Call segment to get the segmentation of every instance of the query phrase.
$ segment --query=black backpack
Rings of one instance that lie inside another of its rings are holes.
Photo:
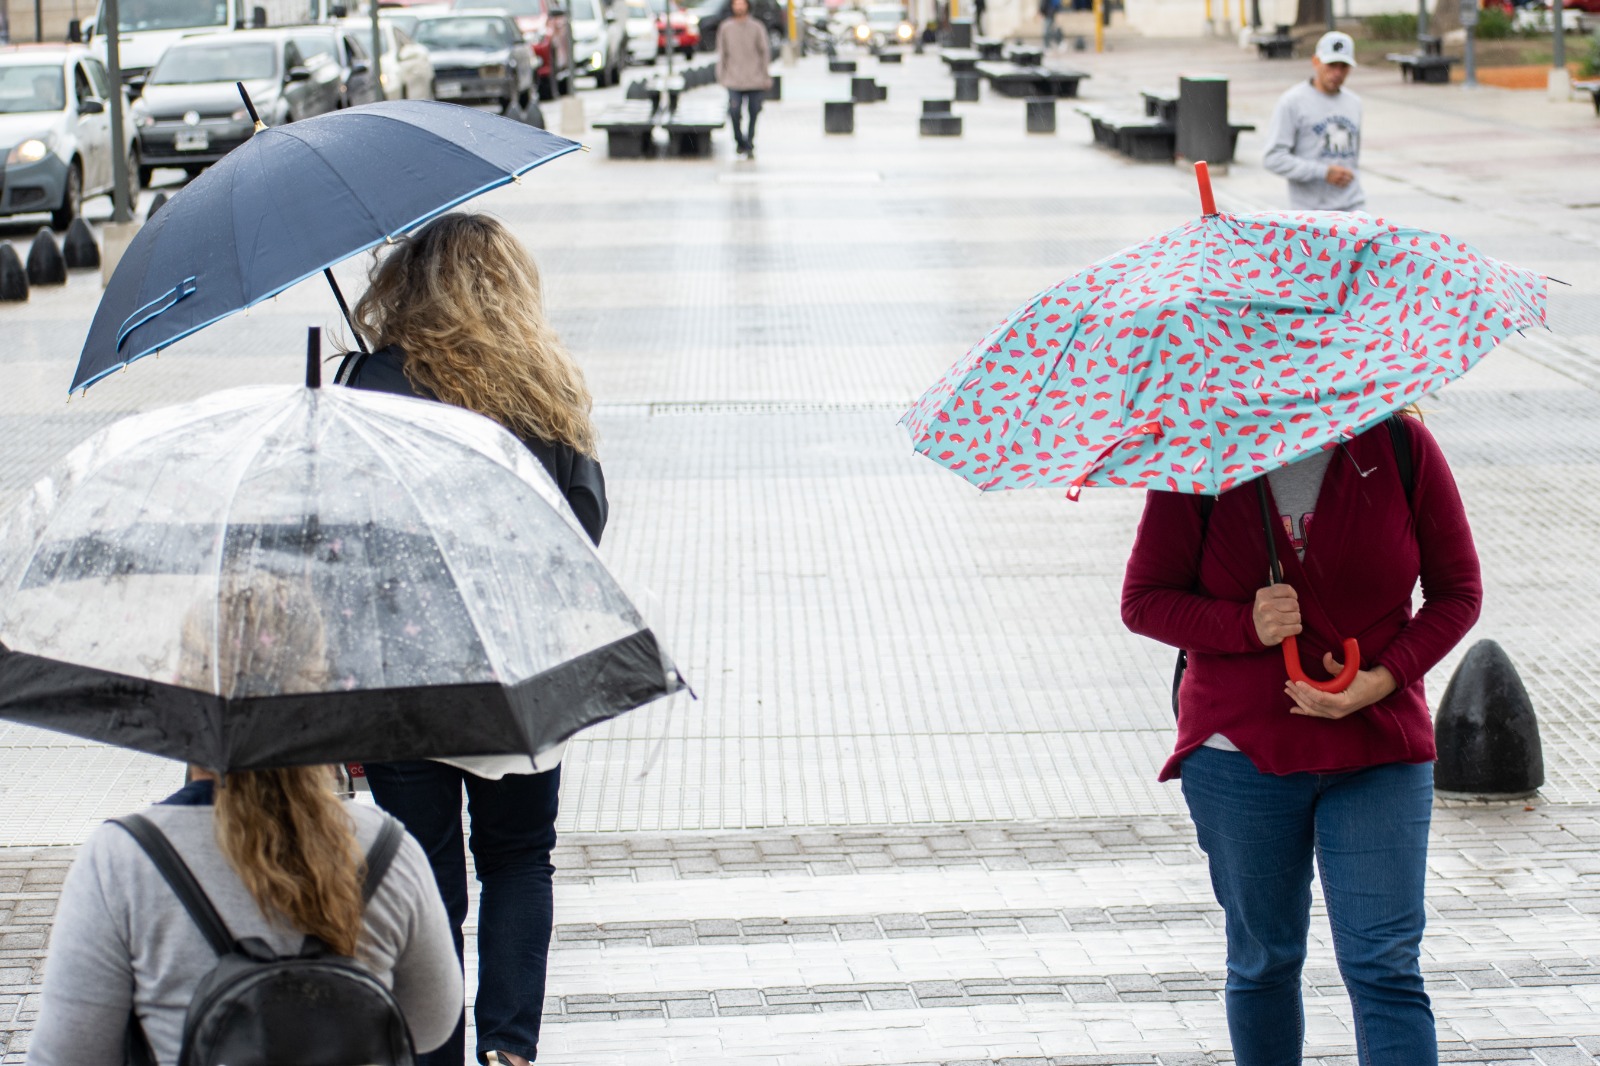
[[[1386,425],[1395,454],[1400,478],[1408,503],[1411,502],[1414,486],[1414,466],[1409,435],[1401,421],[1402,415],[1396,414],[1386,420]],[[1179,648],[1175,665],[1171,693],[1172,712],[1176,720],[1179,712],[1179,688],[1187,666],[1187,651]],[[1202,495],[1199,500],[1203,543],[1211,511],[1215,505],[1217,496]],[[1266,512],[1265,498],[1263,494],[1263,522],[1268,525],[1270,538],[1270,516]]]
[[[259,938],[234,939],[183,859],[153,822],[139,814],[110,820],[131,834],[152,860],[219,957],[216,965],[202,980],[187,1011],[178,1066],[348,1066],[414,1066],[414,1051],[404,1017],[391,992],[373,975],[348,958],[337,956],[318,938],[307,936],[298,954],[278,956]],[[403,829],[389,817],[367,857],[363,902],[369,901],[401,844]],[[126,1059],[130,1066],[154,1066],[155,1060],[136,1017],[130,1021]]]

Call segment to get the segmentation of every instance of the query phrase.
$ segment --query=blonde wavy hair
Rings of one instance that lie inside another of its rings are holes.
[[[217,844],[265,916],[279,915],[304,934],[316,936],[341,956],[354,956],[362,933],[364,858],[357,845],[353,821],[335,792],[334,768],[325,765],[232,772],[219,782],[214,799],[214,831]],[[260,574],[225,579],[217,599],[198,602],[185,618],[179,680],[192,687],[236,697],[317,691],[327,686],[328,672],[323,621],[308,590],[284,578]]]
[[[354,310],[355,328],[374,350],[392,344],[405,351],[404,371],[410,381],[441,400],[483,414],[521,436],[566,444],[587,455],[595,455],[596,439],[590,416],[592,399],[582,374],[544,317],[539,272],[524,248],[499,221],[480,215],[450,212],[397,242],[371,269],[369,287]]]

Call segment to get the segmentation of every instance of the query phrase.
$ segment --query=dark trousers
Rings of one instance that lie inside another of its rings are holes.
[[[440,763],[419,761],[366,765],[367,777],[377,804],[402,822],[426,852],[453,928],[458,957],[463,955],[462,927],[469,907],[461,814],[463,788],[467,799],[474,867],[481,886],[478,928],[479,979],[474,1009],[478,1061],[491,1049],[535,1059],[545,990],[547,960],[553,920],[553,868],[550,855],[555,843],[560,770],[488,780]],[[417,1057],[418,1066],[463,1066],[465,1058],[464,1016],[450,1040],[437,1050]]]
[[[752,148],[757,118],[763,105],[765,90],[737,90],[729,89],[729,114],[738,150],[744,151]],[[741,124],[742,116],[746,111],[748,115],[748,129],[743,129]]]

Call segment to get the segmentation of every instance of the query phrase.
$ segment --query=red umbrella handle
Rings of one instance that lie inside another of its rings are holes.
[[[1344,659],[1343,668],[1336,677],[1328,681],[1316,681],[1307,677],[1301,667],[1296,636],[1284,637],[1282,645],[1287,673],[1290,680],[1305,683],[1318,690],[1329,693],[1339,693],[1345,691],[1353,681],[1360,668],[1360,653],[1357,640],[1349,637],[1343,640]]]

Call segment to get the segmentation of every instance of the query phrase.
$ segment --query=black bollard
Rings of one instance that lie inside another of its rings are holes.
[[[1056,101],[1054,97],[1031,97],[1026,100],[1026,129],[1028,133],[1041,133],[1052,134],[1056,132]]]
[[[765,101],[781,101],[782,97],[782,75],[771,75],[771,81],[772,83],[766,92],[765,97]]]
[[[42,227],[31,244],[26,266],[28,280],[31,286],[65,284],[67,280],[67,267],[60,248],[52,231],[47,227]]]
[[[1447,687],[1435,721],[1438,758],[1435,768],[1435,791],[1450,798],[1514,799],[1529,796],[1544,783],[1542,748],[1533,706],[1512,662],[1496,641],[1481,640],[1467,652]]]
[[[919,119],[919,132],[921,136],[949,136],[958,137],[962,135],[963,121],[962,116],[946,113],[923,113]]]
[[[980,75],[974,71],[960,71],[954,73],[954,100],[958,102],[977,102],[980,98]]]
[[[67,267],[71,269],[99,269],[101,265],[100,251],[89,225],[79,216],[74,219],[67,232],[63,245],[63,252]]]
[[[826,101],[824,106],[825,134],[854,134],[854,101]]]
[[[152,199],[147,211],[146,218],[147,224],[165,204],[168,198],[165,192],[157,192]]]
[[[8,242],[0,242],[0,301],[15,302],[27,301],[29,297],[29,285],[25,269],[14,247]]]

